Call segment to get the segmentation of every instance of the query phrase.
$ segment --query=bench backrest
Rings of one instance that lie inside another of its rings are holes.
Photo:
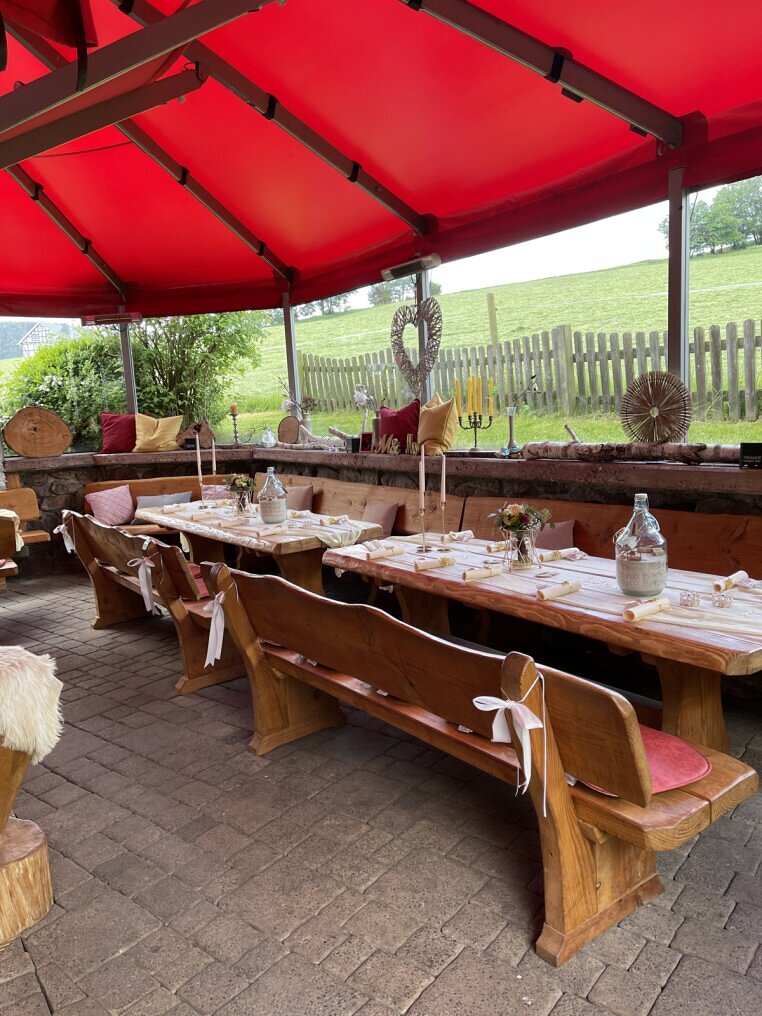
[[[15,511],[22,523],[41,518],[36,492],[30,488],[15,488],[0,491],[0,507]]]
[[[410,534],[420,531],[418,489],[358,483],[278,472],[278,477],[286,487],[313,485],[313,511],[321,514],[338,515],[347,514],[352,519],[361,519],[367,505],[373,503],[398,504],[398,509],[392,531],[399,534]],[[430,475],[426,501],[427,511],[426,520],[428,531],[437,532],[441,530],[442,519],[439,507],[439,492],[438,479]],[[464,498],[448,494],[445,512],[445,531],[455,531],[461,528]],[[254,475],[257,491],[262,487],[266,474],[259,472]]]
[[[491,738],[493,714],[477,711],[472,700],[479,695],[518,698],[526,694],[537,672],[533,660],[519,653],[497,656],[456,645],[410,626],[371,606],[337,603],[272,576],[255,576],[216,564],[209,578],[213,589],[231,589],[234,581],[238,593],[227,592],[224,603],[226,622],[248,666],[257,671],[251,643],[256,642],[257,656],[261,649],[257,638],[297,652],[305,659],[353,677],[455,725],[461,725],[486,738]],[[543,667],[547,717],[565,770],[591,785],[604,785],[611,793],[644,807],[651,798],[651,777],[634,708],[622,695],[579,678]]]
[[[669,563],[672,567],[725,575],[743,567],[752,575],[762,571],[762,516],[717,515],[658,508],[653,511],[668,542]],[[516,497],[516,501],[529,500],[533,505],[549,507],[554,522],[574,520],[574,544],[581,550],[594,556],[614,558],[613,535],[630,520],[632,505],[597,504]],[[490,514],[512,498],[466,497],[464,512],[463,528],[471,529],[478,538],[494,538],[495,532]]]
[[[13,518],[8,518],[0,517],[0,559],[11,558],[15,555],[16,551],[15,524]]]
[[[191,500],[199,500],[201,496],[201,491],[197,475],[182,475],[184,476],[159,477],[140,479],[122,479],[87,483],[84,488],[84,497],[91,493],[127,485],[135,503],[137,497],[147,495],[154,496],[180,493],[191,490]],[[203,476],[205,485],[224,484],[226,475]]]
[[[201,599],[197,584],[180,549],[146,537],[129,535],[116,528],[105,525],[89,517],[71,511],[65,514],[64,522],[74,543],[75,551],[86,568],[92,561],[112,567],[122,574],[137,578],[140,565],[129,563],[149,556],[155,563],[151,570],[153,587],[161,594],[163,600],[177,598],[194,600]]]

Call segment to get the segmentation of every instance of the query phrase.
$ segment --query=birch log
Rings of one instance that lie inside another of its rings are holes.
[[[596,462],[631,461],[670,461],[688,464],[716,463],[737,465],[739,458],[738,446],[668,443],[583,443],[543,442],[524,445],[523,456],[527,460],[554,459]]]

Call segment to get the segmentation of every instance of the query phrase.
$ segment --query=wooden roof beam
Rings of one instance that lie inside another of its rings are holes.
[[[567,53],[549,46],[465,0],[400,0],[413,10],[425,12],[439,21],[472,38],[558,84],[570,98],[585,99],[625,121],[637,132],[650,135],[672,147],[679,147],[682,143],[682,124],[681,120],[606,77],[577,62]]]

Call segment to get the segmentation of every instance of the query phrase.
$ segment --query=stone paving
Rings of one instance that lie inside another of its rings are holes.
[[[67,728],[55,752],[29,773],[17,802],[18,815],[37,821],[50,839],[55,905],[43,921],[0,954],[0,1013],[4,1016],[132,1014],[136,1016],[339,1016],[408,1013],[412,1016],[501,1016],[529,1012],[542,1016],[642,1016],[729,1016],[762,1013],[762,796],[745,802],[682,850],[659,856],[665,894],[592,942],[559,971],[547,966],[531,951],[541,912],[541,861],[530,803],[496,782],[360,713],[352,712],[346,727],[309,737],[258,760],[246,750],[250,726],[247,686],[243,680],[180,698],[172,690],[180,661],[172,625],[165,619],[148,619],[98,633],[91,629],[92,597],[82,576],[15,579],[0,598],[0,641],[57,657]],[[762,761],[762,701],[728,706],[733,752],[759,766]]]

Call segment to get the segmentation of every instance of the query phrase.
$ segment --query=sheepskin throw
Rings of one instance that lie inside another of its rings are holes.
[[[54,676],[55,662],[49,655],[36,656],[19,646],[0,647],[0,738],[6,748],[31,754],[31,763],[36,764],[51,751],[59,739],[63,723],[59,702],[62,683]]]

